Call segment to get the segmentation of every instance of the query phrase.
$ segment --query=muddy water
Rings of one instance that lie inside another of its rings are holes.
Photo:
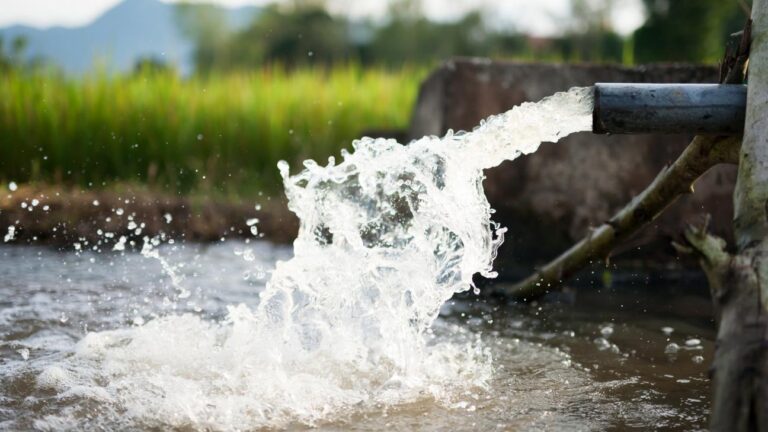
[[[434,328],[435,342],[480,336],[493,358],[494,370],[485,387],[469,390],[454,403],[434,402],[427,398],[411,404],[348,409],[347,413],[313,424],[319,430],[643,430],[647,429],[692,430],[705,428],[710,397],[706,371],[712,356],[713,326],[704,284],[687,282],[648,285],[642,275],[619,280],[610,288],[594,288],[552,301],[529,305],[507,304],[471,296],[471,300],[453,300],[446,304]],[[82,389],[72,388],[63,393],[40,384],[43,372],[73,356],[79,341],[89,333],[140,325],[159,317],[189,313],[213,322],[224,319],[227,305],[243,303],[253,307],[275,261],[290,257],[291,249],[264,243],[227,242],[214,245],[165,245],[160,251],[190,294],[179,300],[177,288],[159,261],[133,252],[119,253],[60,252],[38,247],[0,247],[0,430],[125,429],[165,429],[164,424],[135,418],[126,424],[129,409],[118,404],[106,404]],[[295,423],[288,428],[305,429],[307,424]],[[196,429],[193,422],[181,429]]]

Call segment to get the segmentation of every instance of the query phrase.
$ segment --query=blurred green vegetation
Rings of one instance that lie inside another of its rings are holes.
[[[742,30],[749,14],[749,4],[744,0],[643,0],[649,15],[644,25],[634,33],[635,53],[635,60],[640,63],[665,61],[715,63],[722,59],[729,35]]]
[[[533,37],[514,30],[495,28],[481,11],[473,11],[452,22],[434,22],[426,18],[419,0],[395,0],[390,3],[388,17],[382,22],[361,21],[330,14],[322,0],[295,0],[265,7],[243,30],[231,32],[226,29],[224,15],[213,7],[207,8],[181,4],[177,9],[177,18],[185,33],[196,43],[195,64],[198,73],[248,69],[277,62],[294,68],[309,65],[330,65],[351,60],[366,65],[399,66],[403,64],[422,64],[439,61],[452,56],[484,56],[537,61],[635,63],[662,62],[717,62],[723,54],[728,35],[742,29],[750,7],[746,0],[643,0],[647,21],[635,33],[625,36],[619,35],[612,26],[612,18],[624,3],[619,0],[569,0],[569,8],[561,19],[560,35],[548,37]]]
[[[75,79],[49,74],[6,73],[0,83],[0,181],[49,181],[99,187],[115,181],[140,182],[164,189],[185,192],[193,189],[225,193],[252,193],[258,190],[276,191],[279,185],[276,163],[283,158],[294,166],[308,157],[322,162],[330,155],[336,154],[367,129],[388,130],[406,128],[419,84],[428,71],[424,68],[404,68],[394,71],[347,64],[328,69],[308,68],[289,70],[276,66],[247,73],[233,73],[183,79],[171,72],[148,68],[129,76],[114,77],[101,74]]]
[[[577,24],[569,23],[562,36],[548,38],[532,37],[513,30],[493,28],[481,11],[473,11],[452,22],[433,22],[424,15],[420,0],[395,0],[390,3],[387,19],[382,22],[360,21],[329,13],[323,0],[295,0],[287,3],[267,6],[259,12],[251,23],[240,31],[231,32],[226,29],[224,15],[195,5],[183,4],[177,7],[177,20],[186,34],[195,44],[195,68],[198,73],[250,69],[275,62],[292,67],[311,65],[330,65],[340,62],[354,61],[364,65],[398,67],[404,64],[426,64],[438,62],[452,56],[483,56],[530,60],[620,62],[626,57],[624,51],[631,48],[608,24],[609,0],[600,0],[596,7],[594,1],[573,0],[569,13]]]

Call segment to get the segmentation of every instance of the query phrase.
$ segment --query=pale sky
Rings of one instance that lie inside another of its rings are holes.
[[[449,20],[460,16],[471,9],[480,9],[499,26],[505,26],[536,35],[545,36],[557,33],[570,10],[570,0],[423,0],[425,12],[430,18],[438,20]],[[0,0],[0,27],[16,24],[24,24],[37,27],[62,26],[77,26],[86,24],[122,0]],[[377,18],[383,16],[387,9],[388,2],[384,0],[329,0],[328,4],[334,12],[356,17],[366,17]],[[630,33],[643,22],[643,10],[640,0],[613,0],[616,5],[612,19],[616,30],[624,35]],[[263,5],[274,2],[269,0],[207,0],[210,2],[226,6]],[[169,3],[176,0],[161,0]]]

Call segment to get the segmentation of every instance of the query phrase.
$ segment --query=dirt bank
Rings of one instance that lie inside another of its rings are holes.
[[[0,197],[0,238],[7,243],[69,245],[85,241],[92,245],[107,244],[119,241],[122,236],[138,245],[145,235],[151,237],[163,235],[169,238],[196,241],[214,241],[224,238],[265,238],[278,243],[288,243],[295,237],[298,226],[297,218],[287,209],[284,198],[257,196],[252,199],[231,198],[212,198],[197,194],[193,196],[179,196],[141,188],[124,186],[107,189],[93,190],[36,184],[4,187]]]

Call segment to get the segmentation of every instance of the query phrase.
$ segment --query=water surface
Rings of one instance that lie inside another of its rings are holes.
[[[712,355],[713,326],[704,284],[684,282],[650,287],[640,278],[629,278],[608,289],[583,290],[570,302],[527,305],[505,304],[470,295],[468,300],[449,300],[433,328],[433,344],[480,338],[482,346],[491,352],[493,370],[485,387],[462,389],[445,401],[424,397],[410,403],[352,408],[312,424],[320,430],[542,430],[622,430],[643,429],[692,430],[705,428],[709,400],[706,370]],[[71,363],[85,334],[143,326],[160,317],[190,314],[210,323],[222,322],[227,315],[227,306],[243,303],[254,309],[276,260],[290,258],[291,249],[260,242],[228,242],[212,245],[164,245],[159,252],[180,279],[173,281],[158,260],[135,252],[58,252],[48,248],[20,246],[0,248],[0,430],[119,429],[202,429],[231,429],[229,423],[200,423],[180,405],[177,418],[162,423],[155,418],[142,418],[118,403],[101,401],[93,388],[53,387],[45,383],[57,365],[88,368],[88,364]],[[293,422],[285,428],[307,429],[307,423]],[[179,299],[179,283],[189,294]]]

